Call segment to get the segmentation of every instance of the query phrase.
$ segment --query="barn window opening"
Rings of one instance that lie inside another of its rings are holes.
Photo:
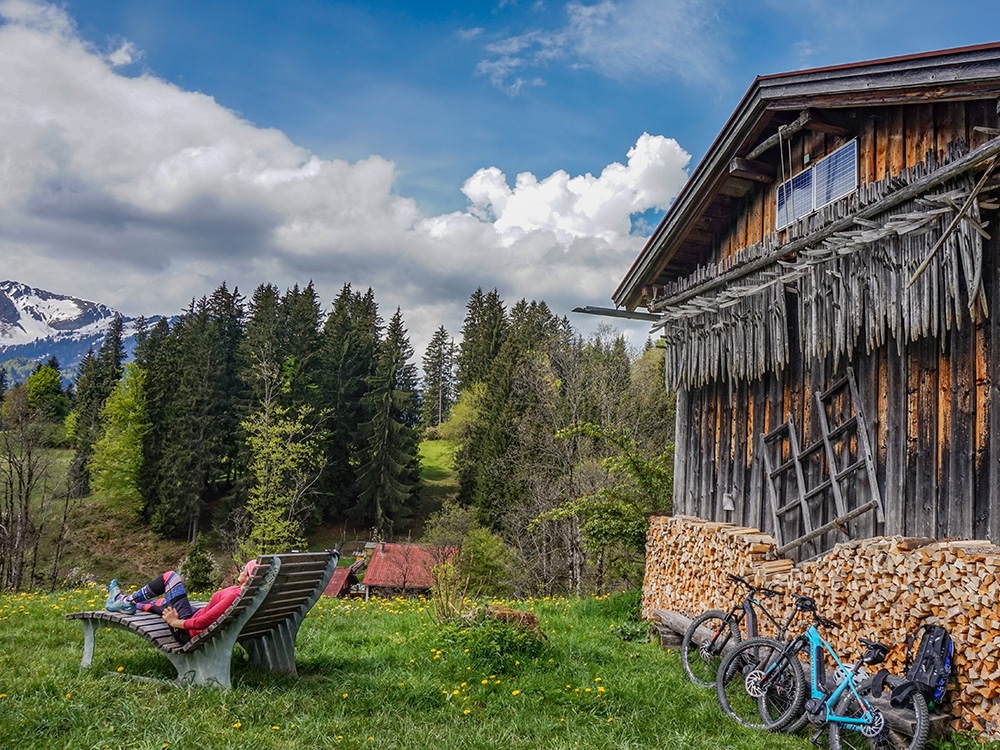
[[[809,214],[856,190],[858,185],[857,142],[856,138],[778,186],[777,199],[776,228],[780,229]]]

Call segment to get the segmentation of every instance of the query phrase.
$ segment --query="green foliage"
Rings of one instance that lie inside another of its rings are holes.
[[[250,559],[264,553],[272,554],[305,549],[304,522],[309,510],[308,494],[318,475],[322,460],[318,438],[307,422],[308,412],[293,414],[288,408],[271,404],[243,423],[250,455],[249,470],[255,481],[249,492],[246,510],[249,526],[248,532],[240,542],[237,558]]]
[[[421,423],[426,427],[437,427],[447,420],[455,398],[455,374],[456,348],[444,326],[440,326],[434,334],[425,351],[423,358],[424,379],[421,391]]]
[[[197,541],[190,549],[180,566],[180,570],[188,592],[213,590],[217,585],[220,577],[214,560],[205,546],[203,536],[199,536]]]
[[[440,623],[445,623],[461,616],[464,612],[467,589],[467,583],[462,577],[457,566],[448,562],[444,562],[433,567],[431,573],[433,581],[431,589],[432,601],[436,620]]]
[[[462,391],[452,408],[448,419],[437,428],[437,437],[443,440],[447,440],[459,443],[468,435],[476,424],[480,416],[480,407],[484,400],[486,389],[486,384],[480,382],[474,384],[467,389]]]
[[[62,420],[69,412],[69,400],[63,390],[61,378],[57,370],[49,366],[40,366],[27,379],[28,399],[29,407],[37,411],[45,418],[51,420]]]
[[[146,409],[145,390],[145,372],[135,363],[126,364],[125,374],[106,401],[101,411],[101,420],[105,431],[94,447],[89,467],[93,488],[110,499],[131,505],[138,511],[141,499],[139,480],[142,467],[142,443],[151,427]]]
[[[546,652],[547,642],[538,631],[516,623],[496,619],[480,612],[477,616],[450,621],[440,626],[439,637],[445,648],[466,652],[474,669],[501,674],[510,674],[517,671],[530,660],[536,660]]]
[[[476,595],[504,596],[510,593],[510,575],[513,564],[513,556],[500,536],[480,527],[472,529],[465,537],[461,545],[458,562],[462,575],[468,582],[470,592]]]
[[[539,515],[530,528],[537,528],[542,521],[575,518],[579,519],[584,537],[584,545],[591,553],[600,553],[617,545],[640,551],[644,547],[646,527],[645,512],[669,507],[672,490],[672,447],[658,455],[648,457],[643,454],[636,441],[617,428],[608,429],[589,423],[582,423],[560,431],[557,436],[568,440],[583,435],[610,444],[617,452],[601,461],[610,481],[593,494],[568,500],[551,510]]]

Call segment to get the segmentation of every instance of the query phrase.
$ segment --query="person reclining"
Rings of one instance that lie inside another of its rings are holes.
[[[122,594],[117,578],[109,583],[105,610],[130,614],[138,610],[158,615],[172,628],[174,637],[183,644],[215,622],[239,596],[257,566],[256,560],[250,560],[241,568],[237,585],[224,588],[214,593],[205,607],[196,611],[188,599],[183,580],[179,573],[171,570],[153,579],[139,590],[127,595]]]

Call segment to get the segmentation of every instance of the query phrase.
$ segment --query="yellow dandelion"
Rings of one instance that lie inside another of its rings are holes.
[[[124,669],[124,667],[122,666],[118,666],[117,669],[118,672],[122,672]]]
[[[346,699],[348,697],[348,693],[344,693],[341,697]]]
[[[238,729],[242,727],[242,723],[238,721],[232,725],[233,728]]]
[[[273,730],[280,730],[280,726],[276,725],[275,725],[270,728]]]
[[[597,689],[599,693],[603,693],[605,692],[605,688],[601,687],[597,687],[599,688]]]
[[[69,693],[68,692],[65,696],[66,699],[70,699],[71,698],[71,694]]]
[[[488,684],[488,680],[487,679],[483,679],[481,682],[481,684]]]
[[[513,692],[512,690],[512,695],[515,696],[519,694],[521,692],[518,690],[514,690]]]
[[[614,719],[613,717],[609,717],[608,720],[609,723],[613,721]]]
[[[595,682],[601,682],[602,680],[603,679],[599,677],[594,679]]]
[[[463,715],[467,715],[471,713],[471,710],[467,709],[466,708],[463,712]]]

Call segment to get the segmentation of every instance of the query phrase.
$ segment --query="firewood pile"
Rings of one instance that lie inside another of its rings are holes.
[[[955,668],[949,693],[952,728],[983,732],[1000,739],[1000,548],[987,541],[942,541],[896,537],[859,540],[841,544],[823,556],[796,566],[790,560],[772,560],[776,540],[756,529],[680,516],[655,516],[650,519],[642,607],[645,618],[655,609],[673,610],[693,617],[710,608],[728,610],[734,601],[742,600],[746,590],[726,579],[727,572],[745,576],[758,585],[811,596],[817,601],[820,613],[841,626],[823,635],[845,661],[855,661],[863,650],[857,639],[862,636],[893,647],[884,665],[892,672],[902,675],[907,635],[923,621],[945,625],[955,644]],[[768,599],[766,605],[780,622],[791,609],[791,596],[782,601]],[[760,618],[761,634],[770,634],[767,619]]]

